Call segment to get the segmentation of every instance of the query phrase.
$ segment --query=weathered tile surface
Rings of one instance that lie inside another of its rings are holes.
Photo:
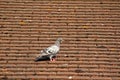
[[[120,0],[70,0],[66,1],[62,0],[8,0],[0,0],[0,78],[4,80],[10,79],[13,80],[15,79],[20,80],[24,79],[37,80],[64,80],[62,79],[69,80],[120,80]],[[54,43],[57,37],[62,37],[65,41],[61,45],[61,49],[58,55],[56,62],[42,61],[44,62],[34,62],[34,60],[39,51],[49,46]]]

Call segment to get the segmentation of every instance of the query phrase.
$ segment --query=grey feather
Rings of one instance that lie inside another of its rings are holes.
[[[42,57],[48,57],[50,59],[55,56],[56,56],[57,52],[58,53],[60,49],[60,43],[62,42],[62,38],[58,38],[55,43],[55,44],[43,50],[41,50],[41,51],[37,58],[35,59],[38,59]]]

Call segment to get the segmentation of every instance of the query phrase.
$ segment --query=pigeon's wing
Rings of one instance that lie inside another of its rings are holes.
[[[59,47],[55,45],[53,45],[41,51],[42,55],[43,56],[56,55],[58,53],[59,49]]]

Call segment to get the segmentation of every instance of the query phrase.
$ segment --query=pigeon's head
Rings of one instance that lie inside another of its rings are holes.
[[[63,40],[62,38],[58,38],[57,41],[59,41],[61,44]]]

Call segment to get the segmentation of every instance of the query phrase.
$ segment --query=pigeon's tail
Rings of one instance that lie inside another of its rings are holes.
[[[39,61],[39,58],[37,58],[34,60],[35,62]]]
[[[40,61],[49,60],[49,57],[45,56],[40,56],[42,57],[37,57],[35,60],[35,62]]]

